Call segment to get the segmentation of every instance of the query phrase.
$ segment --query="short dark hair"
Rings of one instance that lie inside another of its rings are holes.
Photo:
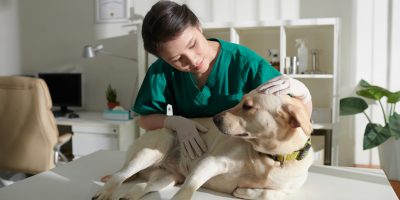
[[[155,4],[151,8],[144,18],[142,28],[142,36],[144,44],[144,49],[149,52],[157,56],[160,50],[161,43],[165,42],[174,38],[182,33],[187,27],[192,26],[196,26],[201,25],[197,17],[185,4],[181,5],[171,1],[160,1]]]

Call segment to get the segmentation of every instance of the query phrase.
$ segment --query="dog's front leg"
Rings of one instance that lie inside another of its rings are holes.
[[[186,200],[190,199],[195,191],[199,188],[206,182],[213,177],[223,173],[227,172],[227,168],[225,162],[214,157],[207,157],[199,162],[199,163],[191,172],[186,178],[185,182],[181,186],[180,190],[173,196],[172,200]]]
[[[114,190],[123,183],[123,181],[140,171],[152,165],[161,159],[164,155],[157,149],[152,149],[146,148],[139,151],[140,152],[135,152],[134,156],[132,156],[132,160],[128,161],[122,169],[116,173],[112,175],[110,179],[106,183],[103,188],[99,191],[93,196],[92,200],[106,200],[110,199]]]
[[[140,198],[148,193],[161,190],[165,188],[174,186],[177,180],[177,177],[176,177],[171,173],[166,170],[162,169],[155,169],[150,175],[148,182],[144,184],[137,184],[129,190],[129,192],[123,195],[120,199],[135,200],[140,199]]]
[[[269,189],[253,188],[236,188],[234,192],[233,191],[233,196],[238,197],[244,199],[249,199],[276,200],[282,199],[286,194],[284,191],[278,190]]]

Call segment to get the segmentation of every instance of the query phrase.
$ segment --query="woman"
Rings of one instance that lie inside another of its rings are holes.
[[[138,94],[133,110],[140,115],[139,124],[144,129],[151,130],[165,127],[174,130],[177,134],[182,152],[192,158],[199,156],[208,149],[200,137],[198,132],[207,132],[207,128],[189,119],[195,117],[210,117],[239,103],[243,95],[255,89],[262,93],[271,93],[279,95],[290,93],[293,97],[301,99],[308,107],[311,114],[311,97],[309,91],[301,82],[282,75],[261,57],[246,47],[216,39],[207,39],[203,36],[199,21],[192,11],[185,5],[180,5],[170,1],[160,1],[154,5],[146,15],[143,22],[142,33],[145,49],[160,58],[150,66]],[[166,112],[167,104],[171,104],[175,115],[167,117]]]

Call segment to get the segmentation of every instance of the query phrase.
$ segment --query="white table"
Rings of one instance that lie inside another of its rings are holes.
[[[44,173],[39,174],[16,183],[10,186],[0,189],[0,200],[20,200],[24,199],[35,200],[89,200],[95,192],[101,188],[102,183],[98,181],[101,176],[115,172],[121,167],[125,157],[125,152],[119,151],[108,151],[102,150],[83,157]],[[310,173],[307,182],[300,190],[289,197],[288,199],[299,200],[323,200],[361,199],[366,200],[370,199],[395,200],[397,196],[391,187],[382,170],[372,170],[323,166],[311,166]],[[216,199],[214,200],[237,199],[226,194],[218,193],[203,189],[201,189],[195,193],[193,200]],[[168,199],[179,189],[175,187],[173,188],[149,194],[144,199],[152,200],[157,199]]]

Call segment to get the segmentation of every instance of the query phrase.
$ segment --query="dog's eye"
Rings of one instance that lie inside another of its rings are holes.
[[[244,103],[242,107],[244,111],[245,110],[249,110],[253,108],[253,106],[249,104],[245,103]]]

